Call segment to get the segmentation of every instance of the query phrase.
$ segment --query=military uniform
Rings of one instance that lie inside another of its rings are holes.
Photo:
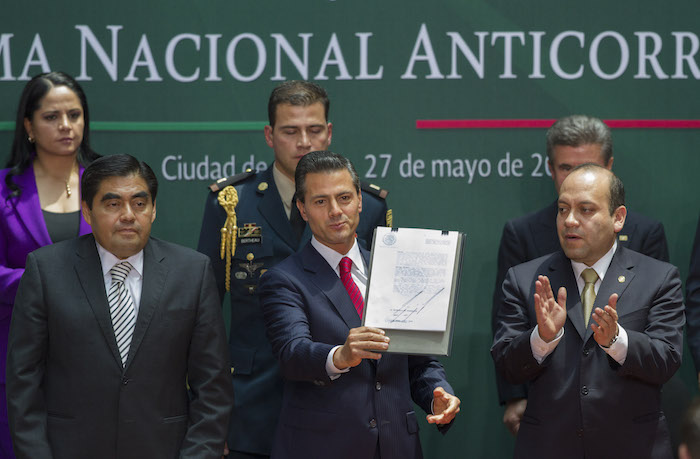
[[[257,289],[259,279],[264,272],[304,246],[311,239],[311,231],[307,224],[300,241],[296,236],[285,211],[270,167],[262,172],[246,172],[214,183],[207,198],[198,247],[199,251],[211,257],[221,298],[225,293],[226,261],[221,259],[221,228],[225,226],[227,214],[219,202],[218,195],[227,185],[235,188],[238,199],[235,209],[237,230],[235,236],[236,247],[231,259],[230,276],[231,322],[229,344],[235,400],[229,429],[228,444],[231,450],[268,455],[270,451],[275,427],[282,403],[283,381],[266,335],[263,317],[258,300]],[[358,242],[365,248],[370,249],[374,228],[378,226],[391,226],[391,213],[385,201],[387,192],[375,186],[362,183],[362,209],[359,226],[356,231]]]

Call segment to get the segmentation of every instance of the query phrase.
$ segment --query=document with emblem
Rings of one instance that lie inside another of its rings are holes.
[[[465,233],[427,229],[379,227],[375,230],[367,291],[365,297],[364,325],[384,329],[391,340],[388,352],[448,355],[451,344],[453,319],[455,315],[462,261],[462,252],[465,239]]]

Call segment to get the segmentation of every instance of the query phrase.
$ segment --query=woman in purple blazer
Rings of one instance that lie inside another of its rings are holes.
[[[80,210],[80,178],[85,167],[99,156],[89,146],[89,115],[87,101],[83,90],[73,78],[61,72],[52,72],[36,76],[28,82],[22,93],[17,111],[16,124],[11,154],[6,169],[0,170],[0,458],[13,458],[7,418],[5,394],[5,373],[8,335],[13,304],[19,281],[24,271],[26,258],[29,253],[40,247],[91,232],[90,226],[83,220]]]

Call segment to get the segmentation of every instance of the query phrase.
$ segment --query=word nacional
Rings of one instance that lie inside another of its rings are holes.
[[[397,46],[370,32],[328,33],[300,32],[294,35],[274,33],[264,36],[246,32],[227,37],[220,33],[180,33],[170,37],[149,38],[148,34],[126,28],[122,25],[106,25],[107,33],[99,31],[100,40],[90,25],[75,25],[76,34],[57,37],[28,32],[0,32],[0,82],[28,80],[32,74],[60,69],[76,75],[78,80],[86,81],[107,76],[113,81],[144,81],[150,83],[162,82],[167,78],[181,83],[230,81],[251,82],[262,78],[277,81],[289,79],[381,80],[385,78],[385,66],[391,70],[390,78],[435,80],[468,78],[475,79],[554,78],[573,80],[588,77],[610,80],[621,78],[646,79],[700,79],[698,60],[700,41],[697,34],[691,31],[675,31],[660,33],[653,31],[622,32],[607,30],[590,33],[574,30],[540,31],[431,31],[425,23],[419,26],[414,41],[407,40],[401,49],[386,49]],[[70,55],[70,49],[79,54],[79,69],[69,68],[77,59]],[[377,56],[392,56],[394,61],[386,63],[377,62]]]

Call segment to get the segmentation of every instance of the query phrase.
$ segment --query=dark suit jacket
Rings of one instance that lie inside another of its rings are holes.
[[[556,228],[557,200],[540,210],[509,221],[504,226],[498,254],[498,268],[492,306],[492,332],[497,328],[496,316],[503,299],[502,285],[508,269],[522,263],[561,250]],[[668,248],[663,225],[657,221],[629,210],[623,228],[618,234],[618,245],[663,261],[669,261]],[[497,373],[497,384],[500,404],[510,400],[528,396],[525,387],[509,385]]]
[[[321,255],[310,244],[263,275],[260,286],[261,301],[269,338],[285,379],[284,399],[271,456],[278,458],[372,458],[376,447],[380,448],[382,459],[409,459],[422,457],[418,433],[418,425],[412,399],[424,410],[430,413],[433,389],[439,385],[452,394],[441,365],[434,358],[386,354],[377,362],[365,360],[335,380],[330,380],[325,367],[328,354],[333,347],[344,343],[350,329],[361,325],[361,321],[348,294],[338,276]],[[366,261],[369,253],[363,250]]]
[[[188,249],[151,238],[144,249],[143,285],[138,316],[126,366],[122,366],[114,335],[100,262],[93,235],[86,236],[48,246],[31,253],[18,292],[11,326],[7,373],[8,410],[16,458],[116,459],[155,458],[219,458],[222,452],[232,400],[232,390],[226,358],[226,340],[221,311],[208,258]],[[188,400],[186,378],[191,388],[192,399]]]
[[[296,239],[274,182],[271,164],[264,172],[242,174],[231,179],[240,199],[236,209],[238,228],[251,223],[261,228],[261,239],[237,238],[237,247],[232,259],[230,300],[231,316],[229,341],[233,381],[236,397],[231,419],[228,440],[229,447],[234,450],[269,455],[272,444],[270,425],[274,425],[278,419],[282,401],[283,383],[276,360],[265,334],[265,327],[258,297],[258,283],[261,273],[274,266],[299,249],[312,238],[308,225],[299,243]],[[217,200],[219,192],[210,192],[206,201],[198,249],[211,258],[220,295],[225,296],[225,261],[220,258],[220,230],[226,219],[226,213]],[[386,201],[371,193],[363,192],[363,209],[357,232],[362,247],[369,247],[375,226],[385,226],[387,209]]]
[[[619,294],[617,306],[620,324],[628,333],[629,345],[626,361],[621,366],[606,354],[594,340],[591,327],[585,328],[580,298],[570,261],[561,251],[511,268],[504,283],[505,301],[498,314],[498,324],[491,352],[498,369],[514,384],[528,383],[528,403],[516,441],[515,458],[597,458],[671,458],[672,454],[666,421],[660,406],[661,385],[670,379],[681,363],[684,309],[678,270],[671,265],[619,247],[601,284],[594,306],[603,308],[612,293]],[[537,322],[533,306],[536,275],[548,275],[555,294],[562,285],[567,289],[567,317],[562,340],[551,354],[539,365],[533,357],[530,345],[530,335]]]
[[[692,251],[691,257],[689,274],[686,283],[686,313],[688,328],[688,332],[687,337],[689,346],[695,366],[697,372],[700,372],[700,221],[699,219]]]

